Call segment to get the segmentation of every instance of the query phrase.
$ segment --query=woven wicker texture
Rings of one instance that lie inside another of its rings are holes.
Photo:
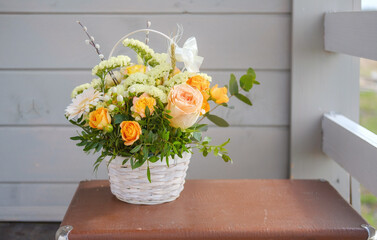
[[[177,157],[173,159],[169,159],[170,166],[168,167],[165,162],[158,161],[155,163],[149,163],[151,178],[151,184],[147,178],[147,164],[132,170],[130,163],[128,161],[125,165],[121,165],[124,158],[118,157],[112,160],[108,167],[111,192],[120,200],[128,203],[137,204],[143,204],[150,205],[163,203],[172,201],[179,197],[180,193],[183,189],[185,181],[186,173],[191,156],[191,153],[184,153],[182,158]]]

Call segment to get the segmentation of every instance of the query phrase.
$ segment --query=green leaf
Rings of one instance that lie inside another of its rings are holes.
[[[72,140],[80,140],[83,138],[80,136],[75,136],[70,138]]]
[[[250,74],[246,74],[242,76],[239,81],[240,81],[240,85],[243,90],[247,92],[253,87],[253,81],[254,79],[252,75]]]
[[[150,183],[151,183],[151,178],[150,169],[148,165],[147,170],[147,176]]]
[[[252,82],[257,85],[261,85],[259,84],[261,83],[255,80]]]
[[[150,110],[148,106],[146,106],[145,109],[145,116],[148,117],[150,116]]]
[[[227,155],[225,153],[224,155],[223,153],[222,158],[225,162],[230,162],[228,161],[232,162],[231,158]]]
[[[254,80],[256,78],[256,74],[253,68],[250,67],[247,71],[247,74],[253,75],[252,76]]]
[[[76,144],[78,146],[83,146],[87,144],[87,140],[85,140],[81,142]]]
[[[139,151],[142,145],[143,144],[140,144],[136,146],[129,152],[131,153],[135,153]]]
[[[165,108],[162,102],[160,101],[162,100],[157,99],[158,106],[162,109],[164,109]]]
[[[193,138],[197,141],[199,142],[201,140],[202,136],[201,132],[194,132],[193,134]]]
[[[234,74],[231,74],[229,84],[229,91],[231,95],[237,94],[238,92],[238,84],[236,78]]]
[[[203,154],[204,158],[205,157],[209,154],[208,153],[207,149],[204,149]]]
[[[151,157],[147,160],[153,163],[157,162],[158,159],[160,159],[156,156],[153,156]]]
[[[128,119],[128,117],[126,115],[122,114],[118,114],[114,116],[114,122],[115,124],[119,124],[124,121],[127,121]]]
[[[238,99],[247,104],[251,106],[252,106],[252,104],[250,100],[245,96],[239,93],[235,95]]]
[[[227,141],[220,145],[222,147],[226,146],[230,141],[230,137]]]
[[[216,124],[217,126],[224,127],[228,127],[229,125],[229,123],[223,119],[215,115],[208,114],[204,115],[212,122]]]

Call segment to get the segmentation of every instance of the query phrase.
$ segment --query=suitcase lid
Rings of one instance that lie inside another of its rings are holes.
[[[61,225],[71,225],[73,229],[69,235],[69,240],[80,239],[228,239],[277,239],[281,240],[308,239],[341,239],[364,240],[368,239],[368,232],[361,225],[366,223],[360,215],[346,202],[328,182],[317,180],[188,180],[180,197],[173,202],[152,206],[128,204],[117,199],[111,192],[108,180],[81,181]]]

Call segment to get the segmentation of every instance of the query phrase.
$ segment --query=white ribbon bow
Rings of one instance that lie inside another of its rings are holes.
[[[175,53],[176,60],[179,62],[183,62],[187,71],[190,72],[199,72],[199,69],[204,59],[203,57],[196,55],[198,54],[198,50],[197,46],[196,39],[195,37],[189,37],[191,38],[187,39],[183,46],[183,48],[176,46]]]

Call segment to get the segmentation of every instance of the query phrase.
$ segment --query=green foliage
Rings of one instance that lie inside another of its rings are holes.
[[[223,127],[228,127],[229,125],[230,124],[223,119],[215,115],[212,115],[208,113],[206,113],[205,116],[212,122],[218,126]]]
[[[245,96],[239,93],[234,95],[237,97],[235,98],[237,98],[243,102],[251,106],[252,104],[250,100]]]
[[[237,94],[239,90],[238,91],[238,86],[236,78],[234,74],[231,74],[230,80],[229,83],[229,91],[231,95],[233,95]]]

